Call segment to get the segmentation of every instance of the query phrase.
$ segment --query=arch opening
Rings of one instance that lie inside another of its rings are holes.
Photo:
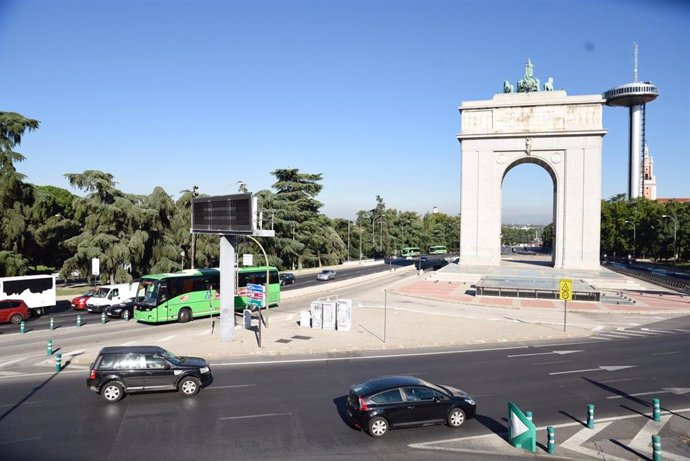
[[[545,160],[532,156],[528,156],[517,159],[505,167],[501,181],[501,265],[512,264],[517,262],[554,267],[556,259],[556,247],[553,243],[556,232],[557,177],[553,169]]]

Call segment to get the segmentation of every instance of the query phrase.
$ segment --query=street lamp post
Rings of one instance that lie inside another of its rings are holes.
[[[633,227],[633,237],[634,241],[633,246],[633,262],[636,258],[636,225],[634,222],[626,220],[625,223],[627,224],[631,224]]]
[[[677,236],[677,219],[673,216],[664,214],[663,216],[662,214],[662,218],[665,218],[672,219],[674,223],[674,243],[673,247],[674,255],[674,264],[677,263],[677,246],[676,242]]]
[[[350,221],[348,218],[348,231],[347,250],[347,260],[349,263],[350,259]]]

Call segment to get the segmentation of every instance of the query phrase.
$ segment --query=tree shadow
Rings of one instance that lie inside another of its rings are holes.
[[[0,417],[0,422],[7,417],[13,412],[17,409],[34,395],[41,389],[51,381],[59,372],[57,371],[39,385],[35,387],[24,397],[16,403],[4,413]]]

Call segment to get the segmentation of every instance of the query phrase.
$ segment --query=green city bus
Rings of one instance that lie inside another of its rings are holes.
[[[429,254],[431,255],[444,254],[448,253],[447,247],[443,245],[437,245],[435,246],[431,246],[429,249]]]
[[[401,251],[401,256],[406,258],[410,258],[421,255],[421,251],[419,247],[403,247]]]
[[[140,280],[135,301],[134,316],[136,320],[148,323],[159,323],[171,321],[188,322],[194,318],[220,314],[220,271],[216,269],[190,269],[178,272],[147,275]],[[268,298],[268,306],[278,305],[280,298],[280,288],[278,270],[274,267],[260,266],[237,268],[237,293],[234,304],[236,310],[240,311],[247,307],[247,283],[265,284],[267,268],[269,273]]]

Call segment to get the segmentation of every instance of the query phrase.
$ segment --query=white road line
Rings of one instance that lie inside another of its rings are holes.
[[[673,330],[679,332],[683,333],[687,333],[690,332],[690,330],[684,329],[675,329]]]
[[[642,396],[660,394],[668,393],[671,391],[665,390],[659,390],[661,391],[657,391],[645,392],[628,394],[624,395],[608,396],[607,399],[619,399],[631,397],[635,397]]]
[[[197,334],[195,335],[198,336],[199,336],[211,334],[211,330],[206,330],[201,332]]]
[[[635,332],[640,334],[643,335],[657,335],[659,334],[651,331],[647,331],[635,330]]]
[[[73,356],[82,354],[83,353],[87,351],[84,349],[81,350],[71,351],[72,352],[62,354],[62,357]]]
[[[35,401],[23,402],[22,405],[40,404],[41,403],[49,402],[49,400],[38,400],[40,401]],[[13,406],[17,405],[17,403],[9,403],[7,404],[0,404],[0,408],[12,407]]]
[[[552,364],[568,362],[565,360],[561,361],[557,361],[541,362],[532,363],[529,365],[539,365]]]
[[[607,334],[622,335],[626,337],[638,337],[647,335],[649,333],[643,332],[637,332],[617,330],[617,331],[613,332],[615,331],[606,332]]]
[[[352,357],[346,357],[297,359],[268,361],[236,362],[212,363],[213,366],[235,366],[258,365],[268,365],[294,363],[325,362],[333,361],[356,360],[381,359],[408,357],[419,357],[435,355],[442,355],[459,354],[479,352],[496,351],[526,349],[530,346],[515,346],[511,347],[506,347],[462,350],[429,352],[401,354],[379,355]]]
[[[123,343],[122,346],[127,346],[135,343],[137,341],[128,341],[130,342]]]
[[[583,428],[564,442],[560,444],[560,448],[564,448],[569,450],[595,458],[599,458],[599,452],[588,448],[582,447],[581,445],[611,424],[611,422],[607,422],[605,423],[598,423],[593,429]],[[618,461],[624,461],[623,459],[607,454],[605,458]]]
[[[0,367],[2,367],[15,363],[25,360],[25,358],[29,358],[27,357],[23,357],[21,358],[15,359],[0,363]]]
[[[649,447],[651,444],[651,436],[654,435],[659,434],[664,426],[668,423],[672,415],[668,414],[661,417],[659,422],[654,421],[653,419],[648,421],[645,425],[635,436],[628,445],[628,447],[641,452],[647,452]],[[664,451],[663,454],[667,458],[668,452]]]
[[[164,342],[172,339],[176,337],[178,335],[171,335],[158,340],[158,342]]]
[[[653,353],[652,355],[658,356],[663,355],[667,355],[678,354],[681,352],[679,351],[673,351],[671,352]]]
[[[596,331],[599,330],[603,329],[605,327],[600,325],[595,327],[592,330]]]
[[[224,417],[218,418],[221,420],[236,420],[254,418],[268,417],[279,416],[291,416],[291,413],[270,413],[268,414],[260,414],[240,416],[230,417]]]

